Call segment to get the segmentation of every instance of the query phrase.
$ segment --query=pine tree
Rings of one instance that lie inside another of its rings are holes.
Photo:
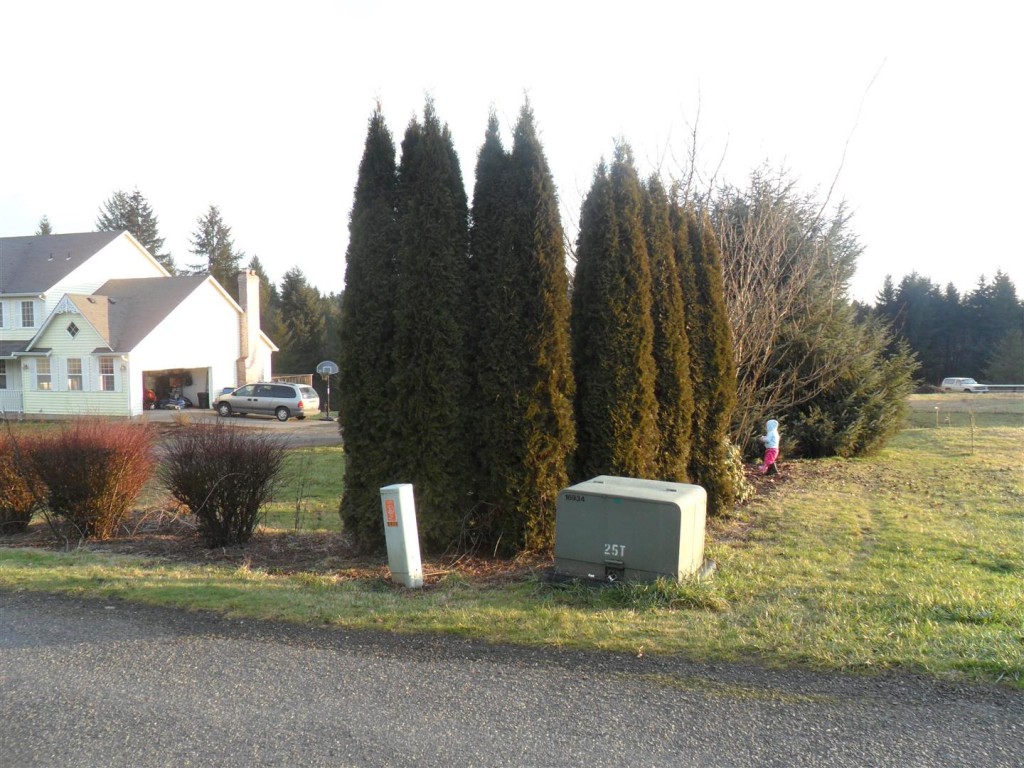
[[[274,367],[284,374],[306,374],[314,372],[317,364],[323,359],[323,343],[325,332],[325,319],[321,305],[321,297],[318,290],[309,284],[301,268],[293,267],[285,273],[282,282],[280,300],[282,338],[276,342],[280,348]]]
[[[53,234],[53,230],[47,216],[44,214],[40,220],[36,234],[36,236],[44,236]]]
[[[237,302],[239,297],[237,279],[240,261],[244,258],[244,254],[235,250],[230,227],[225,224],[217,206],[211,204],[206,214],[197,220],[197,228],[191,239],[191,254],[201,258],[199,262],[189,267],[193,274],[210,274],[223,286]]]
[[[151,206],[137,188],[130,195],[120,190],[116,191],[111,198],[105,201],[95,224],[97,231],[118,231],[127,230],[155,258],[172,274],[176,273],[174,261],[170,254],[163,253],[164,239],[159,236],[157,217],[153,213]]]
[[[606,474],[653,478],[659,470],[657,460],[659,443],[653,352],[652,285],[643,224],[643,198],[631,151],[627,145],[618,145],[610,172],[602,162],[582,207],[575,282],[572,303],[572,353],[577,390],[575,403],[578,443],[575,472],[580,479]]]
[[[250,260],[248,268],[253,270],[259,278],[260,284],[260,328],[272,340],[277,340],[281,338],[282,334],[280,326],[279,307],[279,294],[276,286],[270,280],[258,256],[254,255]]]
[[[441,126],[432,103],[427,103],[422,124],[413,119],[405,134],[399,171],[399,244],[394,319],[393,363],[395,367],[393,420],[396,430],[392,444],[396,481],[414,484],[420,533],[426,549],[443,550],[457,543],[472,507],[471,478],[467,431],[470,427],[466,404],[469,387],[466,353],[468,246],[468,207],[458,159],[447,126]]]
[[[676,259],[680,274],[687,325],[694,399],[692,446],[689,467],[691,480],[707,490],[709,514],[721,514],[731,509],[737,494],[729,471],[728,450],[729,429],[736,396],[736,375],[732,352],[732,338],[725,304],[720,251],[709,221],[692,210],[684,210],[676,206],[673,213]]]
[[[501,148],[496,118],[492,115],[478,161],[473,211],[472,256],[475,296],[473,330],[477,334],[474,395],[478,403],[475,421],[480,441],[477,452],[482,538],[488,546],[507,553],[551,547],[553,540],[554,506],[558,493],[568,482],[567,462],[574,448],[573,397],[574,387],[570,360],[568,278],[565,263],[564,241],[553,179],[536,130],[533,112],[527,103],[520,112],[510,156]]]
[[[397,217],[397,174],[395,145],[379,104],[369,121],[349,225],[349,243],[345,261],[345,288],[341,303],[338,405],[346,456],[345,490],[340,509],[345,528],[363,548],[382,548],[385,537],[381,520],[379,488],[400,480],[393,471],[391,440],[394,362],[389,353],[394,343],[393,312],[395,308],[396,256],[399,238]]]
[[[654,325],[654,343],[653,350],[656,372],[655,392],[658,405],[660,443],[659,452],[659,478],[687,483],[694,405],[690,366],[689,342],[686,333],[686,320],[679,271],[676,263],[668,197],[665,188],[655,176],[646,184],[644,217],[653,288],[652,318]]]

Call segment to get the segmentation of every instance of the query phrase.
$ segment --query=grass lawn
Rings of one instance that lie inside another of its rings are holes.
[[[0,588],[57,591],[314,624],[405,632],[445,632],[497,642],[611,650],[640,654],[682,654],[693,658],[862,671],[900,669],[940,677],[1024,685],[1024,396],[981,395],[960,404],[960,395],[913,396],[910,423],[880,454],[862,459],[783,463],[780,480],[759,479],[761,494],[730,517],[711,523],[706,554],[718,563],[716,578],[702,583],[631,585],[602,588],[550,585],[538,575],[511,582],[479,581],[454,568],[419,591],[404,590],[379,577],[355,576],[344,570],[278,575],[252,568],[181,564],[162,560],[102,554],[85,548],[68,553],[36,549],[0,549]],[[279,493],[267,525],[277,529],[328,530],[337,525],[336,508],[344,457],[334,449],[297,451],[290,457],[288,485]]]

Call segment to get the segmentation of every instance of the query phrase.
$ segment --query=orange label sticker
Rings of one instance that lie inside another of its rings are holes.
[[[397,517],[394,500],[392,499],[385,499],[385,518],[387,527],[398,527]]]

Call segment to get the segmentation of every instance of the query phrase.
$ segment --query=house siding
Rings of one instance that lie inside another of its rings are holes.
[[[168,272],[125,234],[105,246],[56,284],[47,290],[44,317],[49,314],[65,294],[94,294],[99,287],[113,276],[124,279],[168,276]]]
[[[167,318],[131,351],[131,405],[133,414],[141,413],[142,405],[141,377],[143,372],[167,368],[209,370],[208,390],[211,402],[222,387],[235,387],[235,367],[240,343],[239,312],[224,296],[211,280],[207,280],[170,313]]]
[[[22,357],[22,362],[30,368],[25,372],[23,397],[25,414],[114,415],[129,415],[129,400],[124,373],[121,369],[121,359],[116,355],[114,392],[100,391],[101,382],[99,367],[100,355],[94,355],[93,350],[106,346],[106,342],[79,313],[61,313],[54,316],[34,346],[50,349],[51,390],[38,390],[36,379],[36,358]],[[79,358],[82,362],[82,390],[68,390],[68,358]],[[66,330],[71,321],[79,328],[78,333],[73,338]]]

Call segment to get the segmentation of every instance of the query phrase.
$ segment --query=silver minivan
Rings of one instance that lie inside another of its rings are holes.
[[[286,421],[293,416],[298,419],[304,419],[308,413],[318,413],[320,406],[319,397],[315,389],[307,385],[278,382],[260,382],[245,385],[231,392],[218,396],[213,406],[221,417],[236,415],[254,414],[274,416],[280,421]]]

